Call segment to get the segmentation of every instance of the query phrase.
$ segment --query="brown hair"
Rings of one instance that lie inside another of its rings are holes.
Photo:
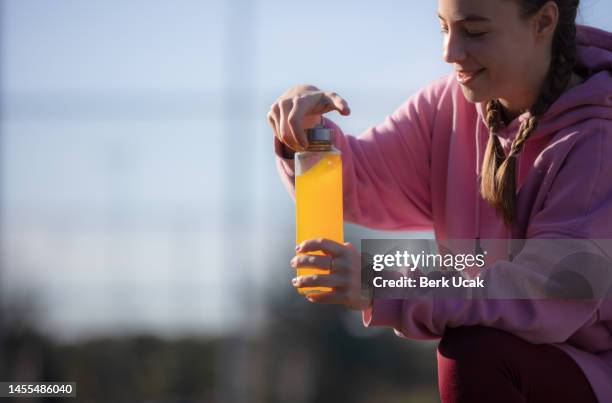
[[[571,78],[572,72],[576,58],[576,46],[575,42],[576,30],[575,21],[579,0],[553,0],[559,9],[559,17],[552,44],[552,54],[550,67],[538,98],[530,110],[530,117],[522,123],[518,133],[513,141],[508,155],[506,156],[497,134],[500,128],[502,109],[501,103],[497,100],[492,100],[486,103],[486,123],[490,133],[484,157],[481,179],[480,192],[483,198],[495,208],[498,214],[502,216],[506,226],[510,227],[515,217],[516,179],[516,157],[521,151],[523,146],[537,127],[540,118],[565,89]],[[537,12],[549,0],[517,0],[524,19]]]

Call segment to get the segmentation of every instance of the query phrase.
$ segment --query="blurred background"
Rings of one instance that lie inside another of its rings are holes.
[[[194,0],[68,1],[0,0],[0,381],[77,381],[77,401],[90,402],[418,402],[437,402],[435,342],[416,342],[396,337],[390,329],[363,328],[360,313],[337,307],[310,304],[291,288],[295,206],[276,175],[272,132],[265,117],[273,101],[292,84],[310,83],[342,95],[352,107],[351,117],[328,116],[353,136],[382,121],[414,91],[452,70],[442,60],[442,39],[436,14],[437,2],[366,1]],[[579,22],[612,31],[612,3],[604,0],[583,0]],[[381,233],[347,223],[346,238],[358,246],[361,238],[432,237],[431,233]]]

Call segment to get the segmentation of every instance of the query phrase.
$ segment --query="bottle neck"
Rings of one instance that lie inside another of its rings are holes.
[[[327,141],[314,141],[310,142],[306,150],[309,151],[330,151],[332,148],[331,142]]]

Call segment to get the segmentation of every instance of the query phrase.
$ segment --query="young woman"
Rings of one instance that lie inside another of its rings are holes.
[[[335,93],[304,85],[290,88],[272,105],[268,118],[273,129],[278,170],[289,192],[294,192],[293,152],[307,146],[305,130],[322,120],[334,130],[333,144],[343,152],[344,219],[373,228],[395,230],[434,229],[437,239],[489,239],[612,238],[612,96],[612,33],[574,24],[579,0],[439,0],[438,12],[444,40],[444,59],[454,67],[454,72],[416,93],[382,124],[356,137],[345,135],[338,126],[321,115],[334,109],[347,116],[350,112],[347,102]],[[298,245],[299,252],[323,250],[326,256],[295,256],[290,265],[333,268],[331,275],[296,278],[293,286],[330,286],[334,291],[307,296],[311,302],[341,304],[363,312],[364,326],[390,326],[401,336],[417,339],[441,338],[438,350],[439,385],[442,402],[612,402],[612,304],[610,300],[408,300],[366,298],[361,295],[360,256],[351,245],[318,238]],[[510,266],[516,275],[529,274],[536,267],[523,252],[511,262],[501,259],[487,269],[492,277]]]

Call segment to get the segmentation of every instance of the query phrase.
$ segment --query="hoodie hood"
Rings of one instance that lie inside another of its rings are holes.
[[[531,136],[532,138],[551,135],[562,129],[576,124],[582,121],[595,118],[612,120],[612,33],[588,26],[577,25],[576,39],[577,49],[575,71],[585,79],[582,83],[563,93],[549,108],[539,121],[537,129]],[[530,112],[524,112],[506,126],[502,124],[499,136],[503,138],[514,137],[518,131],[521,124],[531,116]],[[484,124],[485,120],[485,107],[482,102],[476,104],[479,117]]]

